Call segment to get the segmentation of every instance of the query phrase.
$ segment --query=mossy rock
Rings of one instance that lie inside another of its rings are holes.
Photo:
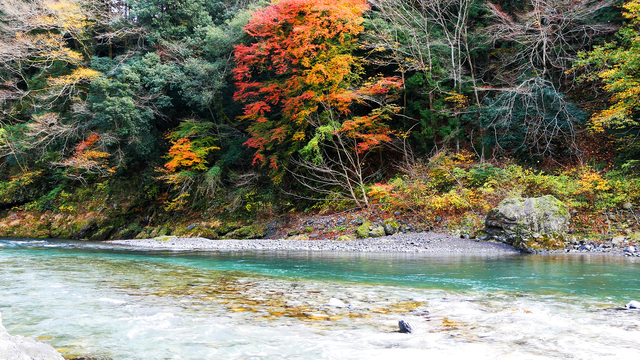
[[[300,234],[298,235],[296,235],[288,237],[287,240],[302,241],[306,241],[310,240],[310,239],[308,235]]]
[[[538,198],[512,198],[503,200],[496,208],[490,211],[485,222],[486,232],[494,238],[505,242],[517,248],[525,250],[554,249],[563,248],[569,228],[570,215],[567,206],[551,195]]]
[[[369,237],[369,233],[371,225],[371,222],[367,221],[364,221],[357,229],[356,227],[355,234],[356,238],[363,239]]]
[[[339,237],[338,237],[337,241],[352,241],[356,239],[356,237],[352,235],[344,235]]]
[[[235,230],[226,234],[223,238],[226,239],[259,239],[265,237],[265,233],[266,225],[264,224],[256,224],[254,225],[246,226]]]
[[[206,227],[199,227],[194,231],[193,235],[199,237],[201,237],[213,240],[219,239],[220,237],[219,235],[214,229]]]
[[[176,239],[176,236],[157,236],[159,237],[154,237],[153,240],[161,242],[165,242],[171,240]]]
[[[392,235],[398,232],[400,226],[396,220],[392,218],[390,218],[383,221],[383,228],[386,235]]]
[[[383,226],[379,226],[370,230],[368,234],[369,237],[374,238],[385,236],[386,234],[385,230]]]
[[[94,240],[101,241],[107,240],[111,237],[110,236],[114,229],[113,225],[103,225],[98,227],[98,230],[93,233],[89,238],[90,240]]]
[[[214,229],[218,235],[225,235],[237,230],[241,228],[242,224],[238,222],[222,222],[221,224]]]
[[[120,237],[123,239],[132,239],[136,237],[142,230],[142,228],[139,223],[135,222],[130,224],[125,228],[125,229],[120,232]]]
[[[309,234],[307,233],[312,233],[314,230],[314,228],[309,226],[307,227],[305,227],[303,231],[304,233]]]

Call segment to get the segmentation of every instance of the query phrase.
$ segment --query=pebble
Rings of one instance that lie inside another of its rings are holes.
[[[464,253],[472,255],[492,255],[519,254],[520,252],[512,247],[504,244],[485,242],[478,242],[473,240],[456,238],[446,234],[428,232],[421,234],[398,234],[372,239],[367,239],[348,241],[322,240],[299,241],[295,240],[270,240],[266,239],[258,240],[213,240],[202,238],[172,238],[170,242],[151,239],[119,240],[111,241],[107,243],[147,249],[178,250],[234,250],[238,251],[249,250],[313,251],[364,252],[362,253],[377,252],[432,253]]]

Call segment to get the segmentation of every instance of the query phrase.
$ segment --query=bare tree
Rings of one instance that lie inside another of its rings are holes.
[[[579,52],[592,44],[595,37],[604,34],[614,32],[619,28],[615,25],[595,22],[596,16],[601,10],[615,5],[616,0],[530,0],[532,9],[528,12],[511,16],[494,3],[487,3],[487,8],[495,21],[485,32],[493,43],[506,42],[513,44],[513,51],[503,52],[499,62],[500,68],[495,71],[496,76],[504,83],[514,85],[523,74],[534,74],[552,79],[553,74],[558,85],[565,75],[565,71],[570,69]]]
[[[426,90],[433,102],[433,92],[442,92],[438,82],[451,81],[453,90],[461,92],[466,79],[464,75],[469,74],[475,89],[475,72],[470,53],[468,28],[469,12],[475,0],[418,0],[414,1],[394,0],[372,0],[372,23],[376,31],[370,34],[369,49],[388,52],[379,57],[378,65],[397,65],[403,76],[407,72],[423,72],[431,79],[436,79],[436,87]],[[444,67],[440,72],[436,70],[435,62]],[[476,103],[480,99],[476,95]]]
[[[323,145],[321,152],[322,156],[316,160],[304,158],[291,159],[291,164],[299,169],[295,170],[287,170],[301,185],[324,197],[320,200],[335,201],[352,201],[356,206],[365,208],[370,205],[365,186],[378,173],[367,166],[367,154],[362,154],[355,151],[357,147],[357,141],[344,135],[337,131],[339,125],[336,124],[336,129],[331,136]],[[301,195],[292,194],[296,197]]]

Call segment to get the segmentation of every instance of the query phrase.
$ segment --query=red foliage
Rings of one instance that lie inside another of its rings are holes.
[[[75,152],[76,156],[81,154],[91,147],[99,140],[99,136],[96,134],[92,134],[85,140],[78,143],[75,148]]]
[[[249,45],[238,45],[235,49],[236,67],[233,72],[237,88],[233,99],[246,103],[241,119],[251,122],[248,128],[251,138],[244,144],[256,150],[254,164],[263,163],[268,160],[271,169],[278,168],[277,159],[285,159],[304,145],[303,140],[311,137],[313,129],[309,123],[310,118],[326,109],[343,116],[348,115],[350,106],[366,97],[386,95],[394,88],[399,88],[401,84],[399,78],[384,78],[355,90],[364,61],[351,54],[357,45],[357,36],[363,31],[362,14],[369,9],[366,0],[281,0],[255,13],[244,29],[255,41]],[[383,134],[376,134],[362,145],[363,149],[388,139]],[[361,118],[351,125],[352,129],[365,121]],[[389,129],[381,126],[369,126],[377,131]]]

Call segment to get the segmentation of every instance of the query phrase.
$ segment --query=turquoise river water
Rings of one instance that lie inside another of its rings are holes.
[[[600,256],[531,256],[519,255],[489,257],[400,254],[313,253],[301,252],[190,252],[140,251],[118,246],[85,242],[0,239],[0,311],[8,333],[33,337],[55,346],[67,359],[402,359],[640,359],[640,311],[615,309],[632,300],[640,300],[640,260]],[[397,332],[399,319],[407,320],[415,330],[410,335]],[[330,299],[337,299],[349,306],[328,306]]]

